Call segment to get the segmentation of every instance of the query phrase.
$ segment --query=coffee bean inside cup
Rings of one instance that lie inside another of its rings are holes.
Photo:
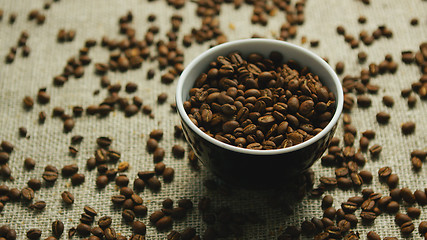
[[[336,108],[335,96],[327,87],[323,85],[318,76],[311,72],[307,67],[301,66],[293,60],[283,63],[283,57],[281,53],[272,51],[267,58],[257,53],[252,53],[245,57],[234,51],[226,56],[220,56],[209,64],[209,69],[199,75],[189,93],[189,99],[184,102],[184,108],[191,121],[205,133],[219,141],[242,148],[265,150],[285,148],[299,144],[312,138],[326,127],[333,116]]]

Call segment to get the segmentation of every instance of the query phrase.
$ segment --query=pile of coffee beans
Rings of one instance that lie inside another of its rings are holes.
[[[321,82],[318,77],[291,60],[287,64],[282,63],[283,56],[278,52],[271,52],[268,58],[256,53],[249,54],[246,59],[237,52],[224,56],[218,56],[216,61],[211,62],[208,70],[204,73],[200,74],[190,92],[190,99],[184,102],[184,108],[193,123],[210,136],[222,142],[236,146],[251,149],[263,150],[283,148],[293,146],[308,140],[321,131],[330,121],[335,111],[335,96]]]

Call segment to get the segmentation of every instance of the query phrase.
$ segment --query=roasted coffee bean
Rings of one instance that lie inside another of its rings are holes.
[[[332,220],[335,219],[336,211],[337,210],[333,207],[328,207],[330,208],[326,208],[324,211],[323,216]]]
[[[402,226],[402,224],[408,222],[412,222],[412,220],[408,215],[401,213],[397,213],[395,217],[395,221],[398,226]]]
[[[382,100],[384,105],[386,105],[388,107],[392,107],[394,104],[394,99],[390,96],[383,96]]]
[[[116,177],[115,180],[116,185],[120,186],[118,187],[123,187],[128,185],[129,183],[129,178],[125,175],[120,175]]]
[[[392,173],[392,169],[390,167],[386,166],[387,167],[383,167],[378,170],[378,174],[380,178],[384,180],[385,179],[387,179],[391,174]]]
[[[407,210],[407,215],[411,217],[413,219],[418,218],[420,216],[421,212],[422,211],[418,208],[414,207],[408,207]]]
[[[381,124],[385,124],[389,122],[390,118],[390,114],[389,114],[385,112],[380,112],[376,114],[376,118],[377,122]]]
[[[74,202],[74,198],[73,194],[67,191],[65,191],[61,193],[61,197],[64,203],[68,204],[72,204]]]
[[[174,169],[170,167],[166,167],[163,172],[163,178],[165,182],[171,182],[173,180],[174,176]]]
[[[52,222],[52,233],[56,238],[60,238],[64,230],[64,224],[59,220],[55,220],[57,221]]]
[[[40,190],[42,184],[40,180],[36,179],[30,179],[27,183],[28,187],[29,187],[35,191]]]
[[[27,238],[32,240],[39,239],[41,237],[42,231],[39,229],[37,229],[33,228],[33,229],[28,230],[26,234]]]
[[[8,193],[8,197],[9,197],[11,201],[18,201],[21,197],[21,191],[19,189],[15,188],[11,188]]]
[[[422,206],[427,205],[427,196],[425,192],[420,190],[415,190],[413,194],[418,204]]]
[[[159,141],[160,140],[162,139],[163,135],[163,130],[159,129],[154,129],[156,130],[152,130],[150,133],[150,138],[153,138]]]
[[[74,185],[78,185],[82,184],[85,180],[85,176],[86,175],[77,173],[71,176],[71,183]]]
[[[77,233],[81,236],[88,236],[90,234],[91,228],[89,225],[82,223],[81,223],[77,225],[76,229]]]
[[[335,65],[335,70],[337,73],[338,74],[342,74],[344,70],[345,66],[343,62],[337,62],[336,67]]]
[[[109,148],[112,143],[112,140],[108,137],[100,136],[102,137],[98,137],[96,141],[99,147],[104,148]]]
[[[402,123],[401,126],[402,133],[406,135],[411,134],[415,131],[416,124],[413,122],[404,122],[406,123]]]
[[[102,217],[98,220],[98,224],[101,229],[105,229],[109,227],[110,227],[110,226],[112,222],[112,218],[108,216],[104,216]]]
[[[143,222],[139,221],[134,221],[132,224],[132,229],[134,234],[136,234],[145,235],[146,233],[146,226]]]
[[[321,205],[323,209],[326,209],[332,206],[333,202],[333,197],[330,195],[325,195],[322,200],[322,201]]]
[[[153,161],[156,163],[160,162],[164,159],[165,153],[165,149],[160,147],[159,147],[155,149],[153,153]]]
[[[21,190],[21,198],[26,201],[31,201],[34,197],[34,193],[33,189],[29,188],[30,187],[26,187]]]
[[[353,202],[347,201],[349,202],[345,202],[341,204],[341,206],[342,210],[346,213],[354,213],[358,208],[358,204]]]
[[[387,204],[386,208],[387,212],[392,213],[397,213],[395,212],[399,211],[399,207],[400,207],[399,203],[395,201],[391,201],[391,202]]]
[[[414,231],[415,227],[412,221],[410,221],[403,223],[400,227],[400,229],[402,233],[402,234],[407,235],[408,235]]]
[[[377,144],[374,145],[369,148],[369,152],[374,156],[378,156],[381,152],[382,150],[382,146],[381,146]]]
[[[418,230],[420,234],[424,234],[427,233],[427,221],[424,221],[420,222],[418,229]]]
[[[96,185],[98,188],[102,188],[106,187],[109,182],[109,180],[107,176],[105,175],[99,175],[96,179]]]
[[[415,202],[416,200],[414,195],[410,189],[405,187],[401,189],[400,194],[404,201],[410,204],[416,203]]]
[[[399,182],[399,178],[397,174],[392,174],[387,178],[386,182],[390,189],[396,188]]]
[[[361,95],[357,97],[357,103],[359,107],[361,107],[366,108],[371,106],[372,102],[371,98],[365,95]]]
[[[30,205],[29,206],[30,209],[41,210],[43,210],[46,206],[46,202],[42,201],[38,201]]]
[[[149,152],[153,152],[158,146],[158,144],[157,140],[153,139],[155,138],[150,138],[149,140],[148,138],[147,145],[147,149]]]
[[[371,231],[367,233],[367,239],[370,240],[381,240],[381,238],[376,232],[372,231]]]
[[[359,172],[360,177],[363,179],[363,182],[368,183],[372,182],[373,177],[371,172],[366,170],[363,170]]]
[[[325,177],[320,177],[319,181],[326,186],[336,186],[337,184],[337,180],[335,178]]]
[[[376,218],[376,214],[374,212],[366,211],[362,211],[360,215],[363,221],[367,223],[369,223],[373,222]]]
[[[155,223],[156,228],[160,231],[166,230],[172,227],[172,225],[173,221],[171,217],[167,216],[165,216],[161,218]]]
[[[178,206],[186,209],[192,209],[193,207],[193,202],[189,199],[180,199],[178,202]]]
[[[78,168],[77,164],[72,164],[68,165],[65,165],[61,170],[62,175],[65,177],[69,177],[77,173],[79,168]]]
[[[172,152],[174,156],[178,158],[182,158],[184,156],[185,150],[182,146],[178,145],[174,145],[172,148]]]
[[[339,177],[337,180],[337,186],[342,189],[348,189],[353,186],[352,180],[350,178],[344,177]]]

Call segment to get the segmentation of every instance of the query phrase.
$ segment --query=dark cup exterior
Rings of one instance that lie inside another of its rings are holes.
[[[332,130],[320,139],[310,145],[295,151],[283,153],[275,155],[253,155],[229,150],[218,146],[201,137],[196,133],[183,121],[181,121],[185,137],[196,155],[204,166],[227,183],[234,186],[249,189],[266,189],[279,187],[291,178],[295,178],[313,165],[315,161],[319,159],[328,147],[329,143],[335,132],[337,125],[333,126]]]

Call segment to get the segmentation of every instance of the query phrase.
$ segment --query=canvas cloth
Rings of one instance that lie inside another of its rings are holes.
[[[97,45],[89,53],[92,60],[81,79],[72,78],[62,87],[53,87],[52,78],[62,72],[68,58],[76,56],[87,38],[93,38],[100,42],[103,35],[113,39],[121,39],[118,30],[118,18],[131,10],[134,16],[132,25],[136,30],[136,38],[141,39],[151,23],[146,20],[150,13],[156,14],[157,18],[154,23],[161,29],[155,40],[167,40],[165,33],[171,29],[170,19],[173,14],[183,15],[183,22],[178,35],[178,47],[185,51],[185,65],[215,42],[200,44],[194,43],[189,49],[182,46],[183,34],[200,27],[201,19],[195,15],[196,3],[188,0],[183,8],[176,10],[164,1],[131,0],[127,1],[99,0],[64,0],[53,2],[49,10],[42,10],[43,1],[25,0],[2,0],[0,6],[4,13],[0,26],[0,140],[7,140],[16,145],[9,162],[13,172],[14,181],[0,180],[0,184],[22,189],[30,178],[40,179],[44,168],[48,163],[60,169],[67,164],[76,163],[86,176],[85,184],[73,187],[68,178],[60,177],[53,187],[44,187],[35,193],[35,200],[46,200],[47,208],[40,212],[28,210],[27,205],[19,203],[7,203],[0,215],[0,225],[8,224],[17,231],[19,239],[24,239],[26,231],[32,228],[41,228],[43,239],[51,235],[51,223],[58,218],[65,223],[65,231],[77,225],[84,206],[90,206],[98,211],[98,216],[112,216],[114,230],[126,236],[131,235],[131,228],[121,221],[121,211],[113,207],[110,198],[119,191],[113,182],[104,189],[98,190],[94,184],[97,172],[85,170],[85,164],[96,148],[96,137],[107,136],[113,139],[112,147],[122,153],[121,161],[130,162],[130,168],[126,173],[133,182],[139,170],[153,170],[152,155],[146,151],[145,146],[151,129],[162,129],[165,134],[159,145],[166,149],[165,164],[175,169],[175,179],[170,183],[163,183],[161,192],[153,193],[147,189],[141,194],[149,214],[160,209],[162,200],[168,197],[176,201],[182,198],[190,198],[196,205],[202,196],[211,197],[214,208],[231,207],[236,213],[255,212],[264,220],[265,224],[247,224],[243,226],[244,234],[241,239],[275,239],[287,226],[300,224],[303,220],[322,216],[320,205],[321,198],[306,198],[292,207],[294,214],[288,215],[281,209],[270,207],[265,195],[243,190],[235,190],[228,196],[209,191],[203,186],[203,181],[214,177],[205,169],[195,171],[191,169],[186,158],[178,159],[173,157],[171,149],[174,144],[186,145],[185,140],[174,138],[174,126],[179,124],[179,116],[169,108],[174,101],[176,80],[170,85],[161,84],[160,77],[163,72],[158,70],[156,61],[145,61],[140,69],[119,73],[107,74],[113,83],[125,84],[131,81],[138,83],[138,90],[130,95],[121,90],[120,95],[125,97],[140,96],[145,104],[153,107],[154,119],[142,114],[128,118],[118,109],[105,118],[84,115],[76,120],[76,125],[72,132],[64,134],[61,120],[50,117],[54,106],[63,106],[69,115],[73,106],[78,105],[86,107],[92,104],[99,104],[109,93],[100,87],[99,77],[94,74],[94,62],[106,62],[109,52]],[[417,173],[412,170],[409,153],[415,149],[427,150],[427,102],[418,98],[415,108],[408,108],[406,101],[400,95],[400,91],[418,80],[420,76],[419,68],[401,63],[401,50],[417,51],[420,43],[427,40],[427,1],[415,0],[406,1],[396,0],[371,1],[369,6],[357,0],[311,0],[306,2],[305,23],[298,27],[297,37],[288,41],[307,48],[328,59],[332,67],[339,61],[345,62],[345,74],[356,75],[370,63],[380,63],[388,53],[399,64],[397,74],[383,74],[371,80],[382,87],[377,94],[371,95],[372,107],[365,109],[355,107],[351,114],[354,126],[361,132],[368,129],[376,129],[377,135],[371,144],[377,143],[384,147],[379,159],[374,160],[366,153],[368,161],[364,168],[375,174],[373,183],[365,186],[388,195],[388,187],[378,181],[377,172],[380,167],[389,166],[400,176],[399,187],[408,187],[412,190],[427,188],[427,166]],[[270,18],[267,26],[252,25],[250,21],[253,7],[244,3],[238,11],[234,9],[232,4],[223,4],[220,16],[220,27],[230,40],[248,38],[255,34],[270,38],[276,38],[285,19],[284,13],[279,11]],[[336,31],[338,25],[344,26],[349,34],[357,37],[361,30],[374,31],[379,25],[385,25],[393,31],[393,38],[381,38],[368,47],[361,43],[358,48],[352,49]],[[393,215],[383,214],[370,226],[359,225],[353,230],[358,231],[363,239],[368,231],[374,230],[383,237],[390,236],[402,237]],[[30,34],[27,44],[32,50],[29,58],[22,57],[19,48],[15,61],[7,65],[3,61],[11,46],[16,46],[19,36],[24,29]],[[186,227],[195,227],[198,234],[202,234],[206,227],[196,206],[185,219],[174,223],[173,229],[180,231]],[[35,98],[38,88],[46,87],[52,101],[46,105],[36,104],[30,112],[23,109],[21,100],[27,95]],[[331,190],[326,193],[333,195],[336,209],[350,196],[361,195],[357,190]],[[76,30],[76,36],[73,42],[58,43],[55,38],[61,28]],[[74,158],[67,154],[71,136],[79,134],[85,138],[77,147],[80,153]],[[167,232],[159,233],[149,224],[148,217],[137,218],[147,224],[147,239],[166,239]],[[38,9],[47,16],[43,26],[27,20],[28,11]],[[334,169],[321,166],[319,160],[313,167],[317,185],[319,176],[334,176]],[[400,124],[407,121],[416,122],[416,133],[406,136],[401,133]],[[65,190],[72,192],[76,202],[70,207],[64,207],[59,194]],[[378,126],[374,115],[380,111],[391,113],[390,124]],[[33,171],[23,170],[23,159],[32,156],[38,163]],[[396,104],[391,108],[384,106],[381,99],[385,95],[393,96]],[[367,63],[359,64],[357,58],[358,51],[365,51],[368,55]],[[160,92],[166,92],[169,96],[165,104],[157,104],[156,99]],[[20,138],[17,129],[22,126],[27,127],[30,138]],[[41,110],[49,114],[45,124],[38,124],[38,114]],[[427,218],[427,207],[422,207],[422,213],[419,219],[414,220],[415,226]],[[149,68],[156,68],[155,79],[147,80],[146,74]],[[17,13],[16,22],[12,25],[7,22],[10,13]],[[343,130],[341,120],[335,136],[342,138]],[[367,17],[366,24],[360,24],[356,21],[361,14]],[[410,26],[410,19],[416,17],[420,21],[418,26]],[[310,47],[309,40],[320,40],[319,47]],[[416,229],[409,239],[421,239]],[[405,212],[406,205],[401,205],[401,211]],[[302,37],[308,38],[306,43],[301,42]],[[101,90],[97,96],[92,93],[96,90]]]

